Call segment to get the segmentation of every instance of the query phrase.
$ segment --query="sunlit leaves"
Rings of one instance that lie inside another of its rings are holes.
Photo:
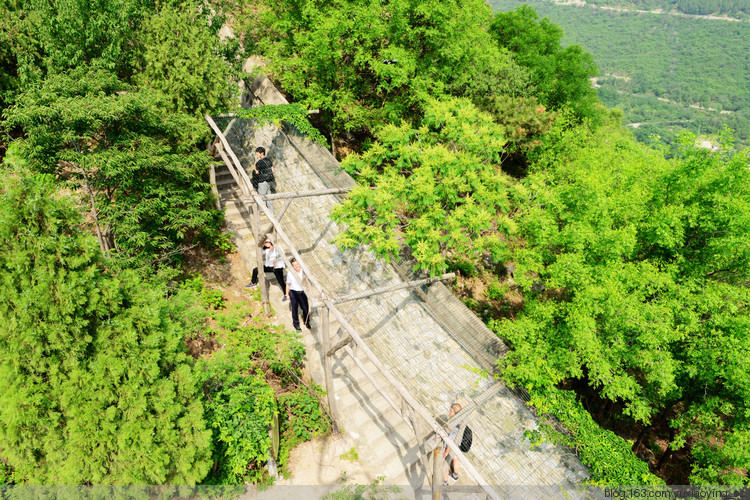
[[[507,191],[510,180],[501,172],[499,163],[505,142],[496,123],[466,100],[455,99],[444,101],[429,101],[421,127],[386,125],[377,132],[378,141],[363,155],[350,155],[342,165],[361,182],[343,204],[335,209],[333,218],[347,225],[347,230],[339,235],[337,242],[346,248],[368,243],[377,254],[386,257],[396,256],[403,241],[410,246],[420,267],[435,273],[445,268],[447,260],[455,253],[479,260],[486,252],[498,258],[504,247],[503,237],[515,228],[506,215],[510,207]]]
[[[209,21],[215,14],[209,15],[205,7],[194,2],[175,4],[166,4],[146,20],[141,42],[144,47],[141,58],[142,65],[136,79],[140,85],[162,91],[171,101],[175,111],[203,116],[206,112],[224,110],[229,104],[234,87],[230,79],[231,69],[218,53],[220,44],[217,36],[208,29]]]
[[[98,216],[100,228],[112,249],[117,249],[122,262],[128,265],[142,265],[159,256],[177,252],[190,236],[216,219],[210,206],[211,194],[204,179],[208,159],[205,154],[190,151],[190,139],[203,126],[191,115],[165,111],[168,104],[163,95],[150,90],[136,90],[124,84],[108,72],[92,70],[84,67],[65,74],[53,76],[20,96],[16,105],[6,111],[7,122],[24,128],[27,135],[22,148],[32,168],[62,176],[80,188],[82,204]],[[94,202],[90,198],[88,188],[92,191]]]
[[[465,96],[474,98],[504,91],[523,92],[527,85],[527,75],[515,64],[507,53],[498,49],[488,33],[491,12],[489,6],[478,0],[424,1],[400,0],[388,2],[372,1],[363,2],[341,1],[327,4],[314,1],[271,0],[247,23],[251,38],[260,53],[267,58],[274,78],[297,101],[313,109],[321,109],[320,118],[326,131],[336,137],[346,132],[370,132],[384,123],[396,123],[419,114],[426,99],[443,95]]]
[[[598,103],[595,90],[589,85],[589,77],[597,75],[598,71],[593,58],[578,45],[572,45],[563,48],[560,42],[563,36],[562,30],[546,18],[540,20],[534,9],[526,4],[510,12],[498,12],[492,22],[490,30],[498,45],[511,51],[518,63],[530,71],[534,88],[534,95],[545,105],[558,109],[564,106],[568,106],[573,109],[579,118],[594,118],[603,111]]]
[[[750,416],[748,310],[748,266],[750,186],[747,154],[713,153],[694,147],[694,137],[686,137],[671,160],[636,144],[613,126],[593,133],[585,128],[554,129],[529,176],[513,194],[519,205],[518,238],[511,240],[516,282],[525,292],[524,310],[517,319],[494,325],[514,349],[502,362],[506,378],[540,391],[572,379],[582,379],[602,397],[619,403],[631,419],[649,424],[657,413],[675,412],[671,426],[676,429],[675,450],[692,438],[695,450],[694,481],[743,482],[730,469],[748,465],[744,454],[722,454],[716,441],[740,442]]]

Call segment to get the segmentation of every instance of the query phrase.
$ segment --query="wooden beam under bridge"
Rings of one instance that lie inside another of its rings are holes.
[[[369,290],[331,299],[332,304],[337,304],[371,297],[372,296],[408,288],[418,287],[440,281],[455,278],[455,273],[448,273],[438,277],[428,278],[401,283],[394,285],[388,285]]]
[[[330,300],[333,304],[337,304],[370,297],[379,294],[386,293],[408,288],[420,287],[426,284],[430,284],[442,280],[451,279],[455,277],[455,273],[447,273],[439,277],[429,278],[402,283],[395,285],[389,285],[362,292],[352,294],[342,297],[335,298]],[[332,356],[337,351],[351,343],[352,339],[347,333],[344,333],[345,336],[326,352],[326,356]]]
[[[262,195],[258,195],[264,201],[268,200],[289,199],[338,194],[343,194],[352,190],[351,186],[350,188],[333,188],[312,190],[300,191],[294,191],[281,193]],[[245,197],[244,202],[252,202],[255,200],[251,197]]]

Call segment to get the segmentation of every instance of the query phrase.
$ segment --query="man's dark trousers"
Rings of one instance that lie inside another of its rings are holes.
[[[295,329],[300,330],[300,324],[298,316],[298,306],[302,309],[303,320],[307,328],[310,329],[309,318],[309,307],[308,300],[304,291],[301,292],[293,290],[289,290],[289,297],[291,304],[293,324]]]

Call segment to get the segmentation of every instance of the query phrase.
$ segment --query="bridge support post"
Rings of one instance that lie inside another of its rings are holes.
[[[419,448],[422,466],[424,467],[425,475],[429,474],[429,470],[428,453],[425,446],[425,440],[420,423],[417,418],[414,410],[405,399],[402,399],[402,404],[405,410],[405,413],[412,425]]]
[[[432,482],[432,500],[440,500],[440,489],[442,485],[441,469],[442,461],[442,446],[437,446],[433,451],[433,459]]]
[[[262,305],[266,315],[270,315],[271,309],[270,311],[268,284],[265,276],[263,252],[262,249],[265,238],[261,233],[260,212],[260,208],[257,203],[253,205],[252,224],[252,229],[256,244],[256,256],[258,272],[258,285],[260,289]]]
[[[320,309],[321,322],[322,350],[326,388],[329,410],[331,415],[333,431],[340,432],[340,425],[336,403],[335,394],[332,377],[331,358],[328,352],[330,348],[330,319],[329,308],[326,306]]]

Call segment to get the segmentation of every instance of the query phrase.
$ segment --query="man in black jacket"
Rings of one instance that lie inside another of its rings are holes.
[[[265,156],[265,149],[262,147],[256,147],[255,154],[257,159],[253,173],[253,185],[255,186],[257,181],[257,190],[260,195],[264,195],[272,193],[275,189],[272,189],[275,184],[274,168],[270,159]],[[273,214],[273,206],[272,201],[268,200],[266,204],[271,214]]]

